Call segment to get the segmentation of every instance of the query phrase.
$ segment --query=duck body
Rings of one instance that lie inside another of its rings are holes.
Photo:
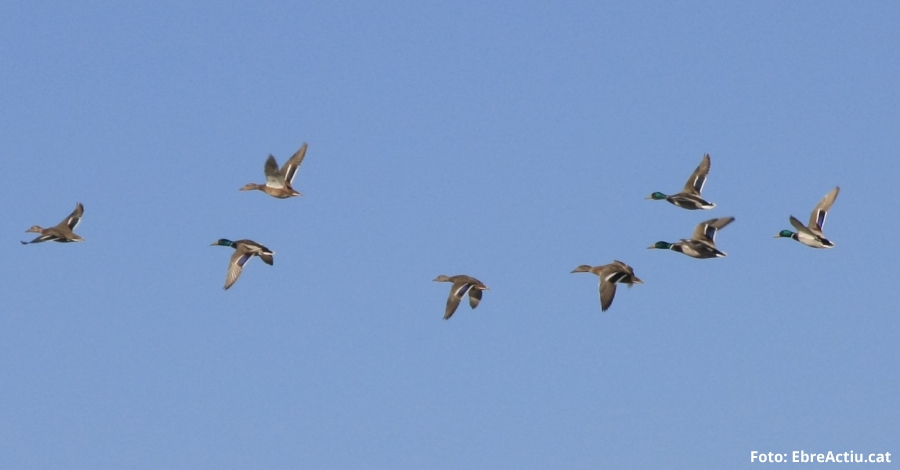
[[[301,196],[302,194],[292,188],[283,186],[281,187],[274,187],[267,185],[261,185],[254,183],[249,183],[240,189],[242,191],[255,190],[259,190],[275,198],[284,199],[297,196]]]
[[[223,289],[227,290],[233,285],[241,274],[244,264],[254,256],[258,256],[262,261],[269,265],[273,265],[274,261],[274,252],[266,247],[252,240],[245,239],[234,241],[226,239],[220,239],[210,245],[215,246],[228,246],[234,248],[235,252],[230,259],[225,284]]]
[[[54,227],[48,228],[42,228],[36,225],[29,228],[26,232],[33,232],[41,234],[29,242],[21,241],[22,245],[52,241],[63,243],[76,242],[84,242],[83,238],[73,232],[80,222],[83,215],[84,209],[82,203],[77,203],[75,210],[65,219]]]
[[[682,239],[681,241],[673,243],[662,242],[658,242],[650,248],[665,249],[669,249],[697,259],[704,259],[728,256],[719,250],[714,246],[700,241],[687,239]]]
[[[836,199],[840,190],[839,185],[825,195],[812,211],[808,224],[804,226],[801,221],[793,216],[789,217],[790,224],[798,231],[783,230],[776,234],[774,238],[791,238],[807,246],[814,248],[832,248],[835,246],[833,242],[825,237],[823,233],[823,229],[827,214]]]
[[[681,192],[671,195],[667,195],[660,192],[654,192],[645,199],[660,200],[665,200],[678,207],[689,210],[708,210],[714,208],[715,204],[706,200],[701,197],[701,193],[708,175],[710,168],[710,158],[709,154],[705,154],[701,162],[689,178]]]
[[[444,314],[444,320],[448,319],[453,315],[460,303],[464,295],[468,292],[470,308],[475,309],[482,298],[482,294],[484,290],[490,290],[487,286],[477,279],[467,275],[460,275],[450,276],[440,275],[432,281],[437,282],[448,282],[452,283]]]
[[[626,284],[629,288],[636,284],[643,284],[642,280],[635,276],[634,271],[630,266],[618,260],[614,260],[611,264],[597,266],[583,265],[578,266],[572,273],[587,272],[595,274],[599,277],[599,293],[601,305],[601,311],[607,311],[610,307],[615,296],[616,288],[616,284]]]
[[[701,197],[681,192],[673,195],[666,195],[655,191],[649,198],[652,199],[663,199],[678,207],[689,210],[708,210],[714,208],[715,204],[707,201]]]
[[[718,249],[715,244],[715,236],[718,230],[726,226],[735,220],[734,217],[726,217],[707,220],[699,224],[695,229],[694,233],[690,239],[681,239],[679,242],[671,243],[663,241],[656,242],[647,249],[667,249],[682,253],[688,256],[699,259],[718,258],[728,256]]]
[[[292,187],[292,182],[300,165],[304,159],[308,144],[304,143],[301,147],[284,165],[280,170],[273,155],[269,155],[264,167],[264,172],[266,176],[266,183],[262,185],[254,183],[249,183],[241,188],[240,191],[255,190],[259,190],[275,198],[283,199],[303,195]]]

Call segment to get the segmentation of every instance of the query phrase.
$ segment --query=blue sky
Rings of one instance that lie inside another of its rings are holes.
[[[130,4],[14,2],[0,15],[0,126],[3,268],[0,273],[0,468],[737,468],[749,465],[750,452],[900,452],[900,412],[897,218],[900,7],[882,2],[753,2],[652,2],[624,5],[597,2],[329,3]],[[824,230],[837,247],[819,251],[774,236],[793,214],[805,222],[814,205],[836,184],[842,188]],[[269,152],[283,162],[305,141],[310,147],[294,185],[305,197],[281,200],[237,188],[264,179],[262,167]],[[700,220],[736,216],[716,237],[725,259],[699,260],[646,247],[656,241],[686,238]],[[624,260],[646,284],[620,290],[609,312],[600,313],[596,276],[570,273],[578,264],[603,264]],[[705,152],[713,157],[704,196],[718,205],[711,211],[688,211],[643,197],[680,189]],[[274,267],[252,259],[233,288],[222,292],[230,249],[208,245],[220,237],[253,239],[276,251]],[[55,225],[78,203],[85,204],[81,244],[19,245],[30,225]],[[441,320],[449,285],[431,282],[438,274],[475,276],[491,287],[476,311],[463,304],[450,321]]]

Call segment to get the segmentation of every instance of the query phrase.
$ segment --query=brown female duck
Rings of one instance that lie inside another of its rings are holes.
[[[84,242],[83,238],[73,232],[80,221],[84,211],[82,203],[77,203],[75,210],[64,220],[54,227],[44,229],[36,225],[30,228],[25,232],[32,232],[41,233],[38,237],[29,242],[22,241],[22,245],[33,243],[39,243],[47,241],[52,241],[64,243],[71,242]]]
[[[614,262],[610,264],[593,267],[589,265],[580,265],[571,273],[588,272],[593,273],[599,277],[599,292],[601,304],[601,310],[605,311],[609,309],[613,301],[615,295],[617,283],[626,284],[629,288],[636,284],[643,284],[643,281],[635,276],[632,268],[628,265],[615,259]]]
[[[292,182],[300,165],[304,159],[307,148],[307,143],[304,143],[300,149],[288,160],[280,170],[274,157],[270,154],[267,160],[264,169],[267,181],[263,186],[255,183],[249,183],[240,189],[241,191],[254,190],[260,190],[273,197],[280,198],[286,198],[303,195],[291,187]]]
[[[468,292],[469,296],[469,304],[472,309],[477,307],[482,297],[482,291],[490,289],[480,281],[471,276],[463,275],[448,276],[440,275],[433,281],[438,282],[451,282],[452,284],[448,300],[446,306],[444,318],[446,320],[452,316],[460,303],[463,296]]]

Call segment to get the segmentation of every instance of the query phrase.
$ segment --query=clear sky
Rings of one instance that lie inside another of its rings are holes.
[[[897,185],[900,174],[900,5],[888,2],[458,2],[192,2],[15,2],[6,3],[0,16],[0,196],[5,208],[0,237],[0,468],[32,469],[413,468],[738,468],[750,465],[750,452],[900,452],[900,312]],[[837,184],[842,188],[824,230],[837,247],[818,251],[774,236],[793,215],[805,221],[814,205]],[[294,185],[305,197],[281,200],[237,188],[264,180],[263,165],[269,152],[283,162],[305,141],[310,147]],[[700,260],[646,246],[689,236],[700,220],[736,216],[716,238],[727,259]],[[620,289],[610,311],[601,314],[595,275],[570,273],[578,264],[607,264],[616,258],[630,264],[646,284]],[[713,157],[704,196],[718,206],[711,211],[688,211],[644,198],[653,191],[678,192],[705,152]],[[274,267],[253,258],[232,290],[222,291],[230,249],[209,244],[220,238],[253,239],[276,251]],[[449,321],[441,320],[450,285],[431,281],[438,275],[472,274],[490,287],[476,311],[464,303]],[[85,206],[78,244],[19,245],[30,225],[54,226],[79,203]]]

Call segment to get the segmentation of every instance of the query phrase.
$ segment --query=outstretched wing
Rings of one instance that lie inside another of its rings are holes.
[[[304,143],[298,151],[285,163],[280,172],[283,176],[284,180],[289,184],[292,183],[296,173],[305,156],[307,149],[307,143]]]
[[[462,298],[472,285],[465,283],[457,282],[452,285],[445,311],[444,320],[449,319],[453,314],[457,308]]]
[[[228,289],[234,284],[241,274],[244,265],[252,256],[252,254],[238,248],[231,257],[224,287],[224,291]]]
[[[285,179],[281,172],[279,171],[277,163],[273,155],[269,155],[265,165],[264,170],[267,179],[266,186],[274,188],[285,188]]]
[[[683,189],[683,193],[691,194],[699,197],[706,181],[710,168],[710,158],[709,154],[705,154],[701,162],[692,174],[686,183]]]
[[[839,193],[840,188],[838,186],[825,195],[821,201],[815,207],[811,214],[808,226],[811,230],[822,232],[827,214]]]
[[[602,278],[601,279],[599,285],[599,293],[601,305],[601,311],[605,311],[608,310],[612,303],[615,295],[616,289],[616,284],[612,282],[609,282]]]
[[[692,240],[699,241],[714,245],[715,241],[715,236],[718,230],[726,226],[735,220],[734,216],[707,220],[698,224],[692,236]]]
[[[22,241],[20,242],[24,245],[49,241],[56,241],[59,237],[55,235],[51,234],[43,234],[28,242]]]
[[[59,227],[65,227],[70,230],[74,230],[79,223],[82,217],[84,211],[82,203],[77,203],[75,210],[65,219],[56,226]]]

